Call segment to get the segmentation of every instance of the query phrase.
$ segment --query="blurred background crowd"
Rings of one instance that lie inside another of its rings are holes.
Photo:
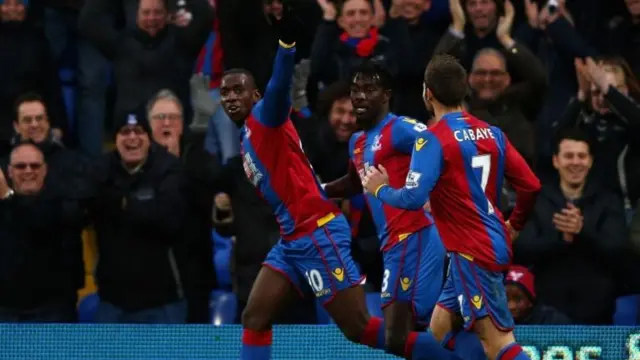
[[[237,323],[262,260],[280,235],[275,218],[246,179],[239,153],[239,132],[220,107],[220,78],[225,69],[244,68],[253,73],[258,87],[265,90],[278,41],[268,18],[292,10],[308,27],[298,35],[292,117],[314,169],[324,183],[347,173],[349,136],[358,129],[349,97],[351,69],[367,58],[382,62],[395,78],[392,111],[430,124],[433,120],[421,101],[423,71],[434,53],[449,53],[459,58],[469,72],[468,112],[502,129],[545,184],[527,225],[514,245],[514,266],[506,275],[510,308],[518,324],[638,324],[640,284],[640,215],[636,215],[640,190],[640,109],[636,102],[640,97],[640,0],[58,0],[0,0],[0,322],[201,323]],[[372,313],[378,313],[382,262],[371,217],[361,195],[339,202],[352,224],[354,257],[368,277],[366,285]],[[329,322],[311,294],[288,307],[278,323],[312,324]],[[515,198],[507,183],[500,206],[506,215],[513,206]]]

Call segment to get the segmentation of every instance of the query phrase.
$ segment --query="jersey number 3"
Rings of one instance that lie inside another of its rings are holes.
[[[479,169],[481,173],[480,180],[483,193],[485,193],[491,169],[491,154],[485,154],[483,155],[477,155],[472,157],[472,165],[471,163],[473,169]],[[488,214],[493,214],[495,211],[490,201],[487,198],[488,210]]]

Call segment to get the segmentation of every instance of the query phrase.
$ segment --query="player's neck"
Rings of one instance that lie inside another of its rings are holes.
[[[581,198],[582,196],[585,184],[584,183],[577,186],[569,184],[563,181],[560,182],[560,187],[562,192],[566,199],[571,200],[575,200]]]
[[[465,109],[461,106],[452,107],[436,106],[434,104],[434,109],[435,121],[439,121],[446,115],[450,113],[459,112],[465,111],[463,110]]]

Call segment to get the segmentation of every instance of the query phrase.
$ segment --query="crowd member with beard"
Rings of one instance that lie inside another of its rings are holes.
[[[621,198],[598,183],[597,177],[589,177],[593,161],[589,138],[575,128],[559,135],[553,158],[553,164],[558,173],[559,181],[543,185],[538,196],[532,216],[513,245],[514,263],[533,268],[536,276],[535,288],[538,301],[555,308],[570,317],[574,324],[587,325],[611,325],[617,297],[622,295],[631,280],[636,277],[636,271],[627,271],[627,231]]]
[[[516,325],[570,325],[571,321],[567,316],[553,308],[542,304],[537,301],[535,286],[535,276],[525,267],[517,265],[512,265],[508,271],[505,280],[505,285],[507,294],[509,309],[514,319]]]
[[[183,248],[177,253],[186,267],[184,280],[188,309],[188,323],[208,323],[210,319],[209,312],[209,301],[210,293],[215,287],[215,274],[213,266],[213,245],[211,237],[212,221],[211,214],[219,169],[218,163],[214,156],[205,151],[203,145],[185,138],[184,129],[183,108],[177,96],[167,89],[158,92],[148,103],[146,110],[147,117],[150,121],[151,130],[153,141],[166,148],[168,152],[179,158],[182,162],[186,175],[184,190],[188,197],[189,203],[189,213],[186,220]]]
[[[14,114],[16,100],[24,93],[34,91],[40,93],[49,111],[51,126],[60,134],[66,131],[67,121],[61,89],[58,79],[56,69],[49,50],[49,46],[42,27],[38,22],[39,16],[36,2],[31,4],[17,0],[7,0],[0,3],[0,70],[0,158],[8,155],[11,149],[11,140],[13,133],[13,128],[11,120],[15,120]]]
[[[207,0],[187,0],[184,11],[174,14],[170,23],[166,0],[139,0],[137,16],[137,29],[115,29],[112,19],[122,1],[98,0],[88,0],[82,9],[79,20],[79,27],[82,34],[112,62],[117,93],[114,113],[118,116],[125,116],[126,112],[144,103],[160,89],[167,88],[177,94],[185,108],[184,115],[189,124],[192,120],[192,113],[189,82],[192,74],[195,61],[210,32],[213,19],[213,11]]]
[[[47,107],[42,97],[35,93],[26,93],[19,97],[15,105],[13,126],[16,134],[12,140],[12,144],[19,144],[25,141],[29,141],[36,145],[43,154],[48,165],[47,185],[56,189],[71,199],[85,199],[91,194],[91,185],[89,176],[90,166],[88,159],[81,154],[64,146],[60,140],[61,132],[57,129],[52,129]],[[63,255],[70,272],[74,274],[74,283],[77,289],[82,288],[85,281],[85,274],[82,256],[82,250],[81,233],[68,233],[69,238],[64,243],[66,247]],[[7,174],[9,169],[10,157],[0,159],[0,169]]]
[[[98,250],[98,261],[96,275],[100,300],[94,319],[99,323],[184,323],[187,318],[187,305],[185,301],[185,274],[177,260],[177,251],[181,248],[188,214],[188,202],[183,192],[184,174],[179,160],[164,148],[151,142],[151,130],[144,115],[131,114],[116,123],[115,149],[111,152],[96,166],[95,179],[95,200],[91,207],[90,212],[96,231]]]
[[[618,57],[595,59],[575,59],[579,89],[576,97],[569,103],[557,125],[557,131],[561,132],[576,126],[586,132],[593,147],[592,154],[594,162],[591,176],[596,178],[606,187],[620,194],[623,198],[629,217],[636,206],[640,193],[640,144],[636,138],[640,127],[640,108],[633,98],[640,99],[640,88],[629,67],[624,60]]]

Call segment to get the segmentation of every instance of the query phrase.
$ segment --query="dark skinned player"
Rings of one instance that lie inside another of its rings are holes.
[[[512,331],[514,322],[509,310],[504,285],[504,272],[512,261],[511,241],[524,226],[540,187],[539,180],[499,128],[491,126],[463,111],[463,101],[467,94],[467,73],[454,57],[447,55],[437,55],[432,58],[425,72],[423,97],[428,108],[435,114],[436,124],[419,136],[415,143],[409,172],[420,174],[399,188],[391,184],[386,169],[370,167],[363,182],[364,188],[382,202],[395,207],[409,210],[422,208],[425,202],[429,201],[441,237],[450,255],[448,277],[431,320],[430,327],[436,335],[445,339],[459,313],[463,316],[465,330],[473,330],[481,340],[487,358],[494,360],[530,360],[529,356],[516,341]],[[516,206],[506,223],[497,207],[499,194],[505,177],[517,192]]]
[[[395,355],[409,359],[459,359],[451,351],[444,349],[429,332],[415,332],[416,324],[427,325],[441,290],[444,279],[446,251],[431,217],[424,209],[410,210],[398,209],[384,204],[371,194],[366,194],[366,199],[376,226],[384,261],[384,269],[381,294],[384,313],[386,350]],[[395,115],[389,111],[392,83],[390,75],[382,66],[372,62],[366,62],[356,69],[351,84],[351,98],[358,124],[363,130],[353,134],[349,142],[350,164],[348,174],[341,178],[324,186],[327,196],[334,198],[350,197],[363,191],[361,183],[369,166],[382,166],[388,169],[393,186],[401,186],[414,180],[415,174],[408,172],[415,140],[427,127],[413,119]]]
[[[222,106],[233,122],[241,128],[241,143],[244,168],[248,178],[274,210],[281,229],[281,239],[269,253],[255,281],[242,317],[243,333],[240,360],[270,359],[272,336],[271,328],[274,315],[297,293],[302,294],[308,283],[346,337],[351,341],[379,348],[384,348],[384,338],[378,335],[383,320],[369,316],[363,289],[360,285],[362,278],[350,254],[350,228],[339,208],[324,194],[302,149],[299,137],[289,117],[291,107],[290,96],[291,82],[294,69],[295,37],[299,24],[290,13],[285,13],[281,21],[276,23],[281,39],[274,63],[273,73],[262,99],[249,72],[245,70],[230,70],[222,77],[221,90]]]

